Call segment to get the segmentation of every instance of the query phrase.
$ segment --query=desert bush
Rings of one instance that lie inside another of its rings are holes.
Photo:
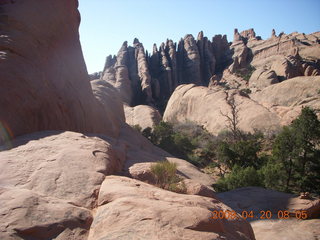
[[[269,160],[266,164],[262,166],[262,168],[258,170],[258,175],[261,176],[263,186],[269,189],[271,189],[281,191],[285,191],[285,174],[283,165],[272,160]]]
[[[240,132],[240,140],[234,140],[232,133],[228,134],[224,133],[226,137],[222,140],[220,140],[216,143],[215,154],[217,158],[220,163],[226,165],[230,169],[232,169],[234,165],[238,165],[242,167],[247,167],[252,166],[258,169],[263,163],[263,158],[260,158],[258,154],[261,151],[263,135],[259,132],[254,134]]]
[[[227,191],[238,188],[242,187],[251,186],[263,186],[260,175],[259,175],[257,170],[253,167],[252,166],[244,168],[241,167],[235,164],[231,172],[218,180],[216,184],[212,185],[216,191]]]
[[[164,189],[180,193],[184,193],[186,190],[186,188],[183,182],[181,182],[181,178],[176,174],[177,172],[177,168],[176,163],[172,163],[168,161],[163,161],[151,165],[151,172],[154,176],[156,181],[156,185]]]

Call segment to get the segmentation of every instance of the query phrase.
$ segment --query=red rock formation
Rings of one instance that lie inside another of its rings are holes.
[[[1,54],[0,59],[1,84],[0,93],[0,126],[6,126],[6,131],[16,136],[36,131],[47,130],[69,130],[87,132],[103,133],[115,136],[118,131],[112,132],[108,126],[114,121],[108,117],[99,103],[95,98],[92,92],[80,45],[78,31],[80,16],[77,7],[77,1],[58,0],[54,1],[47,0],[39,1],[19,1],[1,2],[1,15],[4,16],[1,21],[2,34],[0,41]],[[0,142],[6,139],[1,135]],[[46,13],[39,15],[39,11]]]
[[[252,29],[245,30],[240,33],[240,35],[244,38],[248,39],[248,40],[252,39],[256,37],[256,34],[253,28],[250,28]]]

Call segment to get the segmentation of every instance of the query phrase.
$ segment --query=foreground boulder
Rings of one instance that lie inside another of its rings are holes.
[[[107,176],[101,187],[98,200],[99,204],[95,217],[90,230],[89,239],[91,240],[108,238],[117,240],[130,238],[135,239],[218,239],[222,238],[239,240],[244,239],[255,239],[249,224],[245,221],[241,219],[237,220],[217,220],[211,219],[213,210],[232,210],[219,201],[211,198],[173,193],[163,190],[142,182],[128,178],[116,176]]]
[[[57,237],[57,239],[69,239],[65,236],[75,236],[71,239],[85,239],[93,217],[91,211],[97,204],[97,198],[101,184],[107,174],[115,173],[120,171],[124,159],[113,149],[109,143],[97,137],[90,137],[79,133],[67,132],[41,132],[20,137],[12,142],[13,149],[0,152],[0,213],[1,217],[0,226],[0,239],[7,239],[28,239],[51,239]]]

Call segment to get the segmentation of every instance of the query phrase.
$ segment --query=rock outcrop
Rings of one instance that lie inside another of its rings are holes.
[[[178,86],[170,99],[163,118],[166,121],[174,123],[192,121],[204,127],[213,134],[217,135],[220,131],[228,129],[228,124],[227,119],[224,115],[231,115],[231,109],[228,103],[229,98],[234,98],[236,107],[239,111],[238,116],[240,130],[252,132],[254,129],[266,132],[278,130],[280,126],[290,124],[300,113],[302,106],[308,106],[316,109],[320,107],[320,96],[318,92],[320,88],[320,76],[314,77],[299,77],[287,80],[283,82],[269,86],[258,92],[246,95],[242,94],[243,90],[227,90],[220,86],[212,86],[210,89],[205,87],[199,87],[191,84]]]
[[[249,88],[258,89],[260,90],[273,84],[279,83],[279,80],[277,75],[275,71],[264,68],[260,68],[256,70],[255,70],[250,77],[248,84]]]
[[[206,85],[214,72],[221,74],[232,61],[232,54],[225,37],[217,36],[211,42],[200,34],[197,41],[191,36],[187,36],[176,46],[170,39],[150,56],[145,52],[141,43],[135,38],[132,48],[125,42],[116,57],[108,57],[102,74],[96,74],[90,82],[82,56],[78,33],[80,18],[77,8],[77,1],[58,0],[54,1],[45,0],[31,1],[1,1],[2,26],[0,64],[1,68],[0,109],[0,137],[0,239],[9,239],[112,239],[144,238],[153,239],[255,239],[252,229],[247,221],[241,219],[212,219],[212,210],[233,210],[216,198],[211,189],[213,179],[188,162],[176,158],[156,147],[125,123],[123,102],[135,106],[141,103],[159,106],[159,99],[164,103],[179,84],[193,81],[199,85]],[[259,128],[262,120],[269,120],[270,127],[278,126],[281,118],[276,109],[266,107],[273,96],[265,96],[274,85],[264,88],[261,92],[262,104],[242,95],[236,90],[227,91],[218,84],[210,90],[203,86],[185,85],[178,87],[171,98],[169,105],[182,106],[182,115],[168,112],[166,117],[180,120],[198,108],[196,121],[214,129],[211,119],[202,117],[211,110],[216,110],[207,115],[214,118],[221,104],[221,112],[227,115],[228,99],[233,98],[241,108],[241,126],[248,129]],[[176,163],[178,172],[185,179],[189,195],[173,193],[128,177],[132,168],[140,163],[149,163],[164,160]],[[253,31],[241,33],[239,57],[236,63],[241,68],[247,65],[250,56],[249,41],[259,41]],[[313,96],[294,104],[291,96],[285,100],[272,99],[288,108],[305,104],[317,104],[317,99]],[[313,86],[318,86],[319,77],[312,77]],[[315,41],[316,35],[306,36],[307,41]],[[298,100],[302,93],[297,91],[292,97]],[[312,90],[302,86],[303,95]],[[14,140],[6,138],[10,131]],[[312,72],[306,65],[305,72]],[[317,69],[318,62],[311,65]],[[118,174],[123,176],[107,176],[111,174]],[[278,85],[295,80],[291,79]]]
[[[227,119],[224,115],[231,115],[231,110],[228,101],[231,97],[235,99],[235,103],[239,110],[239,127],[245,131],[253,131],[254,129],[267,130],[276,130],[280,123],[280,117],[275,113],[271,112],[263,106],[247,97],[241,95],[237,92],[230,93],[219,86],[210,89],[205,87],[200,87],[190,84],[188,85],[182,85],[177,88],[170,99],[166,110],[164,114],[164,121],[175,123],[190,121],[194,122],[201,126],[203,126],[210,132],[215,135],[224,130],[228,129],[228,124]]]
[[[105,111],[94,96],[91,89],[89,79],[83,57],[79,40],[78,28],[80,21],[80,17],[77,7],[77,1],[58,0],[53,2],[48,0],[42,1],[25,1],[21,2],[11,1],[1,3],[1,26],[2,32],[0,40],[0,80],[1,84],[0,93],[0,128],[7,132],[7,137],[0,136],[0,143],[7,140],[8,136],[13,137],[36,131],[47,130],[69,130],[82,132],[99,133],[115,136],[119,133],[119,129],[108,127],[115,121]],[[46,13],[39,15],[39,10]]]
[[[109,56],[106,61],[106,66],[101,78],[113,84],[122,80],[114,74],[117,70],[117,62],[126,61],[125,65],[130,73],[126,78],[125,86],[118,88],[119,92],[128,93],[122,96],[123,101],[131,106],[145,104],[155,107],[163,114],[168,100],[177,86],[183,84],[195,84],[199,86],[207,86],[211,83],[212,77],[216,76],[216,85],[221,84],[230,88],[238,89],[245,88],[253,88],[254,92],[275,83],[299,76],[315,76],[320,75],[320,53],[319,49],[320,33],[318,32],[307,35],[296,33],[288,34],[281,33],[278,37],[273,29],[271,38],[264,40],[257,36],[254,29],[245,30],[239,33],[238,29],[235,29],[233,43],[228,43],[226,36],[216,35],[210,41],[201,30],[196,39],[190,33],[177,43],[168,40],[160,45],[159,50],[155,44],[151,56],[143,53],[143,45],[135,39],[133,47],[126,47],[130,53],[128,57],[122,55],[123,46],[120,50],[116,58]],[[143,69],[144,74],[139,73],[139,69]],[[140,68],[137,58],[139,52]],[[252,76],[252,71],[257,70]],[[129,61],[122,59],[131,59]],[[141,94],[143,89],[145,93]]]
[[[134,107],[130,107],[126,105],[124,105],[124,109],[125,113],[126,123],[130,125],[130,126],[139,125],[142,129],[143,130],[148,127],[152,128],[160,122],[162,118],[159,112],[155,109],[149,106],[145,105],[139,105]]]
[[[105,67],[103,71],[101,79],[108,81],[116,87],[121,94],[124,102],[130,106],[145,104],[157,107],[160,111],[164,111],[165,105],[175,88],[179,85],[185,83],[193,83],[200,85],[207,86],[212,75],[217,72],[222,72],[225,67],[232,61],[230,53],[229,45],[225,36],[217,35],[213,37],[211,41],[200,32],[196,41],[192,35],[187,35],[176,44],[172,40],[168,40],[160,45],[159,50],[155,44],[151,56],[145,53],[143,46],[137,39],[134,40],[133,47],[128,46],[126,41],[115,58],[111,56],[107,57]],[[119,82],[124,81],[121,77],[123,75],[115,75],[118,70],[119,61],[125,69],[129,69],[129,74],[124,74],[125,85],[115,85]]]

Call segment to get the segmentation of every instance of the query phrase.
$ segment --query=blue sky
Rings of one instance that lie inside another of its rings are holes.
[[[124,41],[131,44],[136,36],[147,50],[151,50],[154,43],[160,44],[168,38],[176,41],[190,33],[196,37],[199,31],[203,30],[205,35],[210,39],[216,34],[227,34],[228,41],[232,41],[234,28],[238,28],[240,32],[253,27],[257,35],[265,39],[271,35],[272,27],[278,32],[290,33],[295,31],[309,33],[320,31],[320,0],[205,0],[163,0],[159,1],[151,0],[79,0],[79,8],[81,15],[80,38],[85,59],[89,73],[102,70],[106,56],[110,54],[116,54]]]

